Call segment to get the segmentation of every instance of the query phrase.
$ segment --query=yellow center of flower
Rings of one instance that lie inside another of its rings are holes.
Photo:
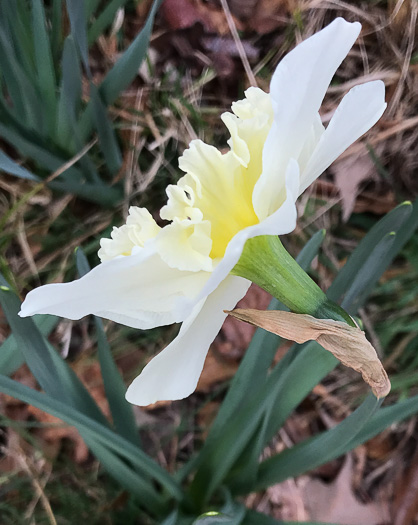
[[[112,231],[112,239],[103,239],[99,254],[102,260],[130,253],[134,246],[142,247],[149,238],[155,238],[156,249],[164,261],[171,267],[189,271],[212,271],[214,262],[223,257],[228,243],[240,230],[260,222],[253,208],[252,198],[254,187],[262,172],[262,156],[264,144],[273,120],[273,112],[269,95],[257,88],[251,88],[246,91],[246,98],[233,104],[231,113],[223,113],[222,118],[232,137],[227,141],[231,149],[225,154],[199,140],[194,140],[179,160],[179,167],[185,174],[176,185],[167,186],[168,203],[160,210],[161,219],[170,220],[170,224],[161,229],[156,225],[151,216],[131,211],[126,225]]]
[[[161,209],[161,217],[168,220],[179,219],[177,229],[186,228],[192,224],[209,221],[211,246],[205,255],[212,260],[222,258],[229,242],[240,230],[260,222],[254,210],[252,200],[254,186],[262,172],[262,157],[263,147],[273,119],[273,113],[269,95],[257,88],[250,88],[246,93],[246,99],[232,104],[233,113],[226,113],[221,116],[231,135],[229,142],[230,150],[225,154],[199,140],[192,141],[189,148],[179,160],[180,169],[186,173],[175,186],[167,187],[168,203]]]

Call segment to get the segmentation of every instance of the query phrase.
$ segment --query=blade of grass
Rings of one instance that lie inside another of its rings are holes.
[[[98,317],[94,316],[96,327],[99,360],[106,394],[115,428],[119,435],[137,445],[139,444],[139,436],[135,421],[132,405],[127,402],[125,398],[126,387],[112,357],[111,350],[105,334],[102,321]],[[87,259],[80,247],[76,252],[76,259],[78,271],[81,276],[85,275],[90,269]]]
[[[32,405],[74,426],[87,437],[94,440],[125,458],[147,476],[151,477],[161,484],[175,499],[182,500],[183,496],[181,488],[168,473],[140,449],[105,426],[81,413],[72,407],[47,395],[36,391],[5,376],[0,375],[0,391],[24,402]]]

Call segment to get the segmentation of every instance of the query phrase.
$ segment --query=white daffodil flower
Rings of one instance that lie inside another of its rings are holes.
[[[71,283],[46,285],[30,292],[22,305],[21,316],[48,313],[74,319],[93,314],[133,327],[145,329],[173,323],[183,323],[177,337],[146,366],[127,391],[127,400],[134,404],[145,405],[161,400],[181,399],[194,392],[209,346],[222,326],[226,315],[245,294],[251,282],[230,273],[238,261],[247,240],[255,236],[287,234],[296,227],[296,199],[343,151],[377,122],[385,108],[383,81],[374,81],[354,87],[343,99],[326,129],[322,125],[318,112],[328,86],[336,70],[358,37],[362,25],[339,18],[324,29],[301,43],[280,62],[271,80],[270,95],[253,86],[245,92],[245,99],[232,104],[232,113],[223,113],[222,118],[230,133],[229,151],[225,154],[199,140],[194,140],[179,160],[179,167],[185,174],[177,183],[167,187],[168,202],[161,210],[161,218],[171,222],[160,229],[147,210],[131,207],[125,226],[114,228],[110,239],[102,239],[99,255],[102,262],[85,276]]]

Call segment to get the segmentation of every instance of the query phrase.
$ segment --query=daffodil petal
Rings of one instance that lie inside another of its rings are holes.
[[[263,171],[254,188],[253,201],[255,212],[261,221],[277,209],[277,202],[284,186],[284,170],[290,158],[298,159],[308,138],[325,94],[335,72],[356,40],[361,28],[359,23],[349,23],[340,17],[329,25],[300,44],[282,59],[273,75],[270,86],[270,93],[274,114],[274,121],[263,150]]]
[[[299,195],[337,158],[354,142],[373,126],[381,117],[386,107],[385,98],[385,87],[382,81],[378,80],[353,87],[342,100],[301,175]]]
[[[175,306],[179,297],[194,297],[202,287],[207,277],[203,272],[184,272],[168,267],[150,245],[133,255],[116,258],[102,263],[81,278],[69,283],[45,285],[30,292],[22,305],[20,315],[24,317],[35,314],[53,314],[72,319],[78,319],[89,314],[95,314],[137,328],[149,328],[181,321],[191,312],[183,311],[181,315]]]
[[[190,395],[195,389],[202,370],[207,352],[211,343],[220,329],[226,316],[223,310],[230,310],[243,297],[250,286],[250,282],[239,277],[229,276],[212,294],[198,303],[191,314],[184,322],[177,337],[143,369],[142,373],[133,381],[126,393],[126,399],[131,403],[142,406],[154,403],[161,400],[173,400],[182,399]]]
[[[232,238],[227,247],[224,256],[215,268],[197,296],[192,300],[181,298],[178,302],[178,309],[185,308],[188,312],[191,306],[196,304],[204,297],[212,293],[228,275],[237,263],[242,253],[246,241],[251,238],[262,235],[280,235],[290,233],[296,226],[297,213],[295,203],[298,194],[299,182],[299,168],[297,162],[293,159],[290,160],[286,173],[286,199],[277,211],[263,221],[240,231]]]

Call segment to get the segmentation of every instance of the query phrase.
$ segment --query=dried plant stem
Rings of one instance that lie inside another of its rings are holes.
[[[228,5],[227,0],[221,0],[221,4],[225,14],[230,31],[234,40],[239,54],[247,76],[251,86],[257,87],[257,83],[255,77],[251,68],[243,46],[237,31],[236,26],[231,13],[230,9]]]

